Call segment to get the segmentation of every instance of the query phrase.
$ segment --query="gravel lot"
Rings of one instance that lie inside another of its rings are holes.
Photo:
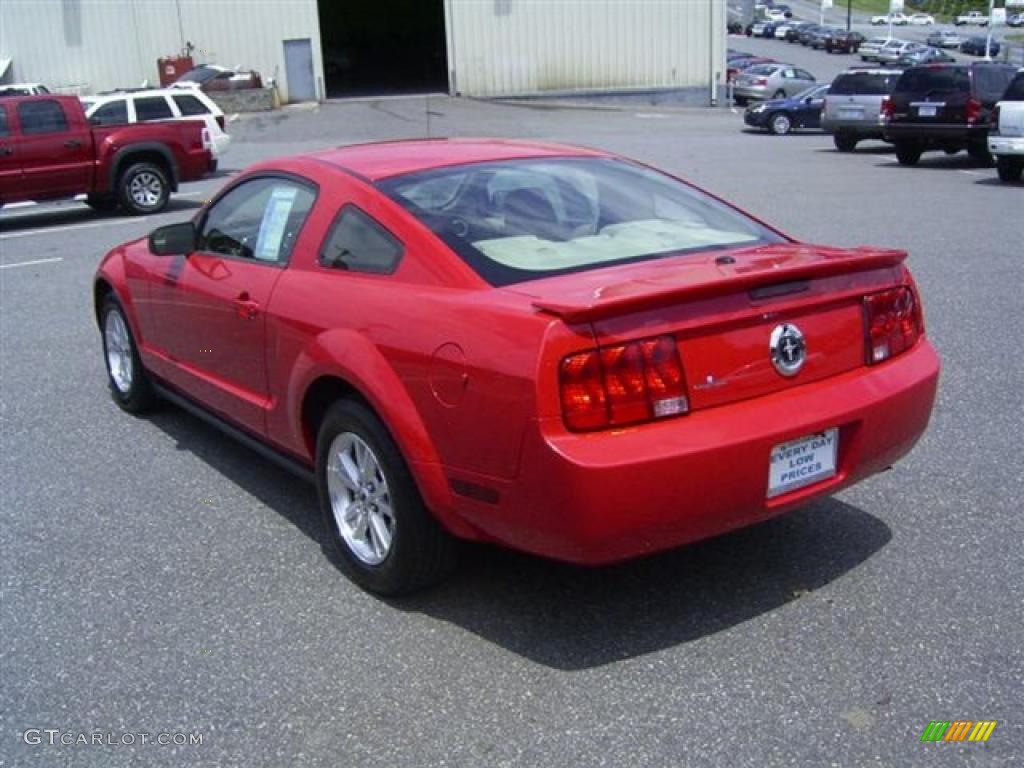
[[[562,109],[433,98],[329,105],[237,120],[225,174],[258,159],[361,140],[420,136],[433,135],[492,135],[559,140],[605,147],[675,171],[807,241],[906,247],[923,292],[928,330],[946,365],[932,426],[916,450],[892,470],[830,500],[758,527],[615,569],[581,570],[489,548],[471,548],[455,578],[434,591],[398,603],[375,599],[350,586],[328,559],[312,490],[173,407],[147,419],[128,418],[109,401],[89,293],[93,270],[106,249],[164,223],[185,219],[224,179],[188,184],[167,213],[146,220],[98,216],[76,202],[0,212],[0,399],[2,495],[0,765],[9,766],[659,766],[1018,766],[1024,764],[1024,638],[1021,416],[1024,186],[998,184],[995,173],[960,156],[926,155],[919,168],[900,168],[884,144],[865,142],[856,153],[841,156],[821,133],[777,138],[743,131],[741,115],[727,110]],[[202,733],[201,746],[25,744],[28,728],[57,728],[63,733]],[[919,743],[929,720],[998,720],[988,744]]]

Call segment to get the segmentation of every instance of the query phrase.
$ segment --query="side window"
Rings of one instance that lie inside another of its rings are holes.
[[[0,137],[8,136],[10,134],[6,110],[0,105]]]
[[[333,224],[320,253],[320,264],[329,267],[366,273],[389,274],[394,271],[403,253],[403,245],[381,225],[354,205],[345,206]]]
[[[183,116],[189,116],[209,114],[210,110],[195,96],[187,94],[180,94],[172,97]]]
[[[804,70],[797,69],[796,72],[798,78],[803,80],[814,81],[815,77],[808,72]]]
[[[163,96],[136,98],[134,101],[137,121],[141,122],[161,120],[173,118],[173,114],[169,105]]]
[[[788,79],[795,77],[795,72],[792,68],[788,68],[783,71],[782,76]]]
[[[27,135],[51,133],[64,131],[68,129],[68,124],[63,110],[59,102],[48,100],[20,103],[18,107],[18,112],[22,133]]]
[[[89,120],[92,125],[100,126],[126,124],[128,120],[127,105],[125,100],[121,99],[107,103],[97,109],[91,116]]]
[[[271,263],[286,264],[296,240],[315,200],[315,191],[304,185],[282,178],[258,178],[241,184],[227,193],[210,208],[201,227],[197,249],[207,252]]]

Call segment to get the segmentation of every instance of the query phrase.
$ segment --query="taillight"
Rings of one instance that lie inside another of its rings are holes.
[[[563,359],[560,368],[560,395],[565,423],[571,430],[582,431],[633,424],[686,413],[689,409],[684,374],[674,339],[668,335],[574,354]]]
[[[997,135],[998,135],[999,131],[1000,108],[997,104],[993,109],[990,117],[991,133]]]
[[[908,286],[901,286],[883,292],[866,296],[863,301],[866,336],[866,356],[867,364],[871,365],[879,363],[896,356],[912,347],[924,333],[923,320],[921,309],[914,293]]]
[[[222,131],[226,131],[226,123],[224,115],[220,115],[215,117],[215,119]]]
[[[966,118],[968,123],[973,123],[977,121],[981,114],[982,108],[982,104],[977,100],[972,97],[966,103]]]
[[[895,112],[895,107],[890,97],[887,96],[883,98],[881,105],[881,114],[884,120],[888,120],[892,118]]]
[[[768,81],[767,78],[762,77],[760,78],[756,78],[752,81],[754,85],[763,86],[767,85]]]

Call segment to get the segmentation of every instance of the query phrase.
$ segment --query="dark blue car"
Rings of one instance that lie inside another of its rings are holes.
[[[775,99],[755,103],[745,109],[744,118],[746,125],[768,131],[776,135],[785,135],[796,129],[805,128],[819,129],[821,125],[821,114],[825,97],[829,89],[829,84],[813,86],[789,98]]]
[[[960,47],[960,52],[977,56],[985,56],[987,39],[985,36],[973,36],[964,41]],[[1000,44],[998,40],[992,39],[989,46],[989,55],[994,57],[998,55],[1000,51]]]

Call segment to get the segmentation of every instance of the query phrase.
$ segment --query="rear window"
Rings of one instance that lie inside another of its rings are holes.
[[[491,285],[503,285],[616,264],[719,249],[785,242],[782,238],[751,219],[676,179],[629,162],[607,158],[550,158],[464,165],[405,175],[378,182],[377,187],[422,222]]]
[[[137,120],[141,122],[159,120],[170,119],[174,116],[169,105],[163,96],[147,97],[134,99]]]
[[[378,222],[355,206],[350,204],[344,208],[334,224],[320,255],[320,263],[325,266],[352,271],[386,274],[394,271],[403,252],[402,244]]]
[[[27,135],[66,131],[69,128],[63,109],[57,101],[42,101],[26,102],[18,105],[18,112],[22,133]]]
[[[855,73],[853,74],[842,74],[837,77],[831,86],[830,95],[885,95],[890,94],[899,75],[894,74],[881,74]]]
[[[745,74],[764,75],[769,75],[774,73],[779,68],[773,65],[760,64],[750,67],[745,70]]]
[[[210,111],[199,99],[192,95],[183,94],[181,95],[176,95],[172,97],[183,116],[189,116],[209,114]]]
[[[895,91],[917,93],[924,95],[946,93],[970,93],[970,81],[967,70],[962,67],[951,67],[941,68],[929,67],[911,69],[904,72],[898,81]]]
[[[973,68],[973,73],[975,81],[977,94],[980,99],[987,102],[993,102],[1000,99],[1014,75],[1014,70],[1007,67],[978,66]]]
[[[1018,75],[1010,84],[1002,98],[1009,101],[1024,101],[1024,75]]]

